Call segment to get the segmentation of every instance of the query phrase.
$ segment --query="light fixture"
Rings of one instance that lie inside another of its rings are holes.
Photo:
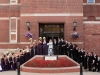
[[[26,25],[28,29],[29,32],[30,30],[30,22],[28,21],[27,20]]]
[[[74,27],[73,26],[73,31],[76,31],[77,23],[74,19],[73,25]]]

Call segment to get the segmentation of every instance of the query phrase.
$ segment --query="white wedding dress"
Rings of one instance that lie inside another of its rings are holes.
[[[1,64],[0,66],[0,72],[2,69]]]
[[[53,42],[49,42],[48,44],[47,42],[48,48],[48,54],[49,56],[53,55]]]

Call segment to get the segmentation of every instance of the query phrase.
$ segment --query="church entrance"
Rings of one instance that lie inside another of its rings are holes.
[[[39,37],[46,37],[46,40],[48,43],[51,38],[53,40],[54,39],[58,40],[59,36],[60,37],[64,38],[64,23],[39,23]]]

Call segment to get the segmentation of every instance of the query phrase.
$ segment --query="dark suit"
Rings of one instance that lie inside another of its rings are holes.
[[[98,66],[97,67],[99,73],[100,71],[100,59],[98,59],[97,62]]]
[[[58,42],[56,41],[53,42],[53,47],[54,55],[58,55],[58,48],[57,50],[58,46]]]

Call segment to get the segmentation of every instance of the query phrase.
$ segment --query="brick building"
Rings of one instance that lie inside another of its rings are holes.
[[[72,42],[78,44],[78,46],[82,48],[84,47],[86,51],[96,51],[99,55],[100,53],[100,31],[99,32],[100,25],[99,27],[100,21],[100,1],[98,0],[0,0],[0,40],[0,49],[7,49],[18,48],[16,47],[22,48],[30,44],[30,43],[29,39],[25,36],[25,33],[28,32],[27,25],[26,27],[26,22],[30,22],[30,32],[34,35],[33,40],[38,40],[38,37],[43,37],[44,35],[47,39],[47,42],[49,39],[53,39],[58,37],[62,37],[66,40],[70,42]],[[77,32],[81,35],[80,36],[79,38],[72,38],[70,34],[74,32],[73,28],[74,28],[73,23],[74,21],[77,22],[76,31]]]

